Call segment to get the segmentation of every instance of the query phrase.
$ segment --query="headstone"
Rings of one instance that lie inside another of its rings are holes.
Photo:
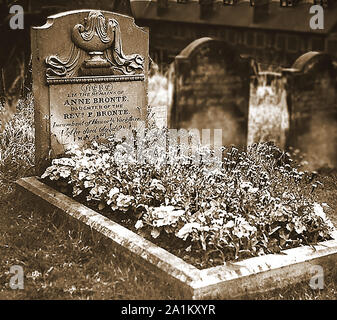
[[[298,149],[304,155],[304,159],[308,162],[308,169],[317,169],[323,167],[337,167],[337,71],[336,64],[330,56],[326,54],[314,52],[308,52],[296,60],[292,67],[292,69],[288,70],[289,75],[288,86],[288,100],[290,112],[290,131],[288,145]]]
[[[259,142],[265,142],[272,141],[279,147],[283,149],[285,148],[289,129],[289,114],[288,110],[286,85],[287,79],[282,73],[268,71],[266,72],[261,72],[251,78],[251,86],[249,108],[248,136],[247,143],[249,145]]]
[[[34,27],[31,32],[32,48],[33,90],[35,105],[36,145],[36,165],[40,169],[47,160],[58,155],[73,144],[80,146],[91,140],[104,140],[119,129],[135,127],[138,121],[145,120],[147,111],[148,54],[149,42],[148,30],[135,26],[133,18],[109,12],[94,10],[80,10],[67,12],[48,17],[47,23],[41,27]]]
[[[174,65],[174,96],[169,116],[170,128],[183,129],[222,129],[222,144],[226,146],[231,145],[242,147],[246,146],[249,96],[249,84],[252,73],[251,62],[247,59],[242,59],[238,53],[230,46],[223,42],[208,38],[202,38],[192,42],[175,58]]]
[[[153,124],[154,125],[159,128],[167,128],[167,117],[168,95],[168,80],[166,76],[160,73],[157,65],[154,62],[150,64],[150,67],[148,89],[149,110],[148,115],[148,124],[150,128]]]

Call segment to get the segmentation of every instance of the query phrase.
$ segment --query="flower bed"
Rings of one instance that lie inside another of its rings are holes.
[[[201,269],[223,264],[226,261],[233,261],[271,253],[278,253],[282,250],[331,239],[333,228],[331,222],[326,218],[322,205],[315,200],[315,189],[320,187],[320,183],[314,180],[312,174],[297,171],[288,155],[269,143],[257,144],[248,148],[246,152],[233,148],[223,148],[221,159],[210,158],[212,152],[207,148],[199,146],[193,149],[193,154],[184,152],[181,146],[174,150],[174,157],[169,157],[173,151],[169,147],[164,150],[154,140],[167,136],[167,131],[162,130],[154,136],[151,132],[145,134],[141,150],[148,156],[139,161],[130,150],[130,143],[114,139],[108,144],[94,144],[81,150],[73,148],[65,157],[53,160],[51,165],[42,176],[46,183],[65,193],[71,194],[77,200],[101,211],[104,215],[136,232],[191,264]],[[195,161],[197,154],[199,161]]]

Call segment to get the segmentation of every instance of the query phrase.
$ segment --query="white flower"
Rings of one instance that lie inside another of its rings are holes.
[[[53,165],[59,165],[70,166],[74,166],[75,164],[74,160],[69,158],[62,158],[58,159],[54,159],[52,162]]]
[[[130,206],[131,202],[134,198],[133,196],[125,195],[121,193],[120,193],[117,198],[116,201],[117,206],[120,208],[128,208]]]
[[[74,285],[70,288],[64,289],[65,292],[70,292],[68,293],[73,294],[77,289]]]
[[[82,193],[83,190],[79,187],[75,185],[73,188],[73,195],[74,197],[77,196]]]
[[[186,240],[188,236],[192,231],[194,229],[200,229],[200,224],[195,222],[191,223],[188,223],[183,226],[176,234],[177,237],[182,239]]]
[[[58,168],[54,165],[53,165],[49,167],[48,167],[41,177],[41,179],[43,179],[49,176],[53,171],[57,169]]]
[[[43,275],[38,271],[36,270],[34,271],[29,275],[28,273],[27,277],[29,278],[33,278],[31,279],[35,280],[41,276]]]
[[[144,225],[142,220],[138,220],[135,225],[135,227],[137,230],[143,227]]]
[[[320,204],[315,202],[314,205],[314,211],[316,215],[320,217],[324,220],[326,220],[326,215],[321,205]]]
[[[245,182],[245,181],[240,184],[240,188],[250,193],[255,193],[260,189],[258,188],[254,188],[252,184],[253,183],[247,182]]]
[[[98,186],[96,185],[95,187],[91,189],[89,193],[90,193],[90,195],[98,197],[97,201],[98,199],[99,201],[100,196],[105,192],[106,188],[105,186]]]
[[[153,179],[151,182],[150,188],[152,188],[165,192],[166,190],[164,186],[162,185],[161,181],[157,179]]]
[[[107,204],[110,205],[113,201],[114,196],[118,194],[120,192],[119,188],[115,187],[111,189],[110,190],[107,196],[108,197]]]
[[[81,167],[88,167],[89,165],[88,157],[85,157],[85,156],[81,158],[77,163],[78,166]]]
[[[115,195],[119,193],[120,192],[119,188],[115,187],[111,189],[108,194],[108,197],[111,198]]]
[[[235,226],[232,231],[234,235],[235,235],[240,238],[245,237],[251,237],[249,236],[257,231],[256,227],[252,226],[243,218],[239,218],[241,217],[235,219]]]
[[[254,193],[258,192],[259,188],[255,187],[257,188],[250,188],[249,187],[248,192],[253,193]]]
[[[230,220],[230,221],[226,223],[223,227],[226,228],[233,228],[235,224],[233,220]]]
[[[160,231],[157,229],[153,229],[151,232],[151,236],[154,238],[156,238],[160,235]]]
[[[87,188],[94,187],[95,185],[96,184],[92,181],[85,181],[84,183],[84,187]]]
[[[183,210],[175,210],[175,206],[159,206],[161,207],[152,208],[152,215],[154,220],[153,223],[154,226],[159,227],[167,225],[170,225],[174,223],[178,220],[180,216],[184,214],[186,212]]]
[[[81,171],[82,172],[79,172],[78,178],[80,179],[78,180],[82,180],[86,177],[86,173]]]
[[[242,182],[240,185],[240,188],[245,190],[246,189],[247,190],[253,186],[250,182],[244,182],[246,181]]]
[[[191,247],[191,245],[189,246],[184,250],[187,252],[191,252],[192,245]]]

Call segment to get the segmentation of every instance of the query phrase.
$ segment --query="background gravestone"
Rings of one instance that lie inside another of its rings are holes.
[[[268,71],[266,72],[260,72],[251,78],[251,84],[249,108],[249,114],[248,135],[247,144],[249,145],[259,142],[273,141],[277,146],[283,149],[285,148],[289,129],[289,116],[287,100],[286,77],[279,73]]]
[[[222,145],[246,146],[249,96],[249,78],[251,74],[251,68],[249,59],[241,59],[238,53],[226,43],[209,38],[202,38],[192,42],[175,58],[174,65],[174,87],[173,100],[169,115],[170,127],[178,129],[222,129]]]
[[[38,171],[42,171],[47,160],[60,154],[73,144],[82,145],[91,140],[104,140],[119,129],[134,127],[138,121],[145,120],[147,111],[147,86],[149,37],[147,29],[136,27],[133,18],[109,12],[94,10],[80,10],[62,13],[49,17],[47,23],[41,27],[35,27],[31,29],[33,89],[35,108],[36,163]]]
[[[288,145],[298,149],[305,154],[304,159],[309,162],[308,169],[317,169],[324,166],[333,167],[337,167],[337,66],[329,55],[315,52],[309,52],[297,59],[293,65],[289,75],[289,89],[288,100],[290,112],[290,129]]]

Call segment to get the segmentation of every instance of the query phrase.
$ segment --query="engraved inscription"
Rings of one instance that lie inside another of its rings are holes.
[[[142,90],[140,82],[132,82],[126,87],[120,82],[114,83],[81,83],[75,84],[53,85],[49,86],[51,102],[51,133],[55,135],[57,142],[67,148],[71,144],[83,145],[85,142],[95,140],[105,140],[115,132],[121,129],[129,129],[135,126],[137,122],[142,118],[139,98],[136,93]]]

